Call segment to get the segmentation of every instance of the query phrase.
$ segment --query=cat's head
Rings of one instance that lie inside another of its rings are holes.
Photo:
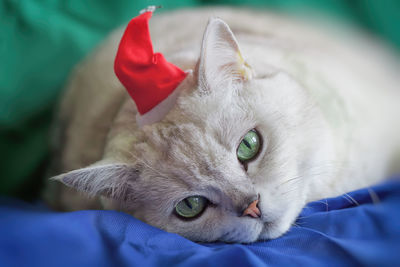
[[[199,60],[195,71],[186,78],[185,85],[175,106],[162,121],[139,129],[136,124],[134,104],[129,100],[124,104],[111,129],[104,159],[86,168],[77,170],[55,177],[60,181],[79,190],[95,195],[104,195],[108,204],[125,211],[150,224],[170,232],[177,233],[196,241],[252,242],[261,239],[276,238],[288,230],[306,201],[309,182],[309,169],[319,163],[324,138],[317,111],[303,88],[281,69],[251,69],[242,56],[236,39],[227,25],[221,19],[211,19],[205,31]],[[247,207],[256,200],[260,214],[243,213]]]

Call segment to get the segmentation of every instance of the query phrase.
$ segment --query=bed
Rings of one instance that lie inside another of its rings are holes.
[[[345,195],[309,203],[303,210],[295,224],[290,231],[278,239],[247,244],[203,243],[195,243],[176,234],[168,233],[144,223],[122,212],[90,210],[62,213],[48,210],[42,203],[31,204],[14,199],[4,198],[0,200],[0,266],[168,266],[172,265],[187,266],[352,266],[395,266],[400,264],[400,176],[375,186],[355,191]]]

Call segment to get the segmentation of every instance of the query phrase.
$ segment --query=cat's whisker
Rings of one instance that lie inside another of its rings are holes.
[[[312,169],[319,169],[319,168],[323,169],[330,166],[335,167],[337,167],[337,162],[328,162],[330,163],[323,164],[316,166],[314,166],[308,169],[309,173]],[[277,189],[282,186],[292,181],[295,181],[301,178],[304,178],[304,174],[303,176],[296,176],[286,180],[277,186]],[[328,173],[328,171],[324,170],[324,171],[313,173],[312,172],[308,174],[311,176],[318,176],[323,175]],[[344,164],[344,162],[341,162],[341,164]]]
[[[379,197],[371,188],[367,188],[368,192],[373,203],[374,204],[379,204],[381,201]]]
[[[301,178],[303,178],[303,176],[298,176],[291,178],[283,182],[276,187],[276,189],[278,189],[282,186],[290,182],[297,181]]]
[[[312,202],[320,203],[324,204],[326,208],[325,212],[326,211],[329,211],[329,205],[327,199],[323,199],[321,200],[314,201]]]
[[[297,227],[301,228],[303,226],[301,226],[295,222],[293,222],[292,225],[293,227]]]
[[[343,194],[343,198],[344,198],[350,202],[348,203],[358,206],[360,205],[353,197],[352,198],[349,194],[345,193]]]
[[[301,216],[297,217],[297,220],[302,220],[313,216],[314,215],[310,215],[308,216]],[[302,222],[297,221],[298,224],[301,224]]]
[[[287,195],[288,194],[299,189],[297,188],[299,187],[295,187],[290,190],[286,191],[282,193],[281,192],[281,196]]]

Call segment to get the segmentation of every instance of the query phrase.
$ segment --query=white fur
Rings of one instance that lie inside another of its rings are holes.
[[[288,230],[305,204],[310,201],[341,194],[351,190],[370,185],[384,178],[388,174],[389,162],[399,145],[399,83],[398,68],[382,45],[355,32],[346,36],[326,27],[321,29],[296,20],[267,13],[225,9],[199,9],[156,15],[150,24],[155,50],[164,53],[166,58],[183,69],[196,69],[195,75],[188,77],[174,107],[162,121],[138,128],[135,120],[136,108],[112,73],[112,62],[121,31],[114,33],[75,73],[61,107],[60,120],[63,124],[63,145],[60,149],[60,166],[56,171],[68,173],[57,178],[68,185],[86,191],[103,193],[103,207],[123,210],[153,225],[197,241],[252,242],[259,239],[277,238]],[[262,149],[256,160],[249,163],[247,172],[237,159],[236,151],[242,137],[252,128],[257,128],[263,139]],[[202,195],[214,203],[197,220],[181,221],[173,212],[175,205],[184,198],[193,195]],[[241,216],[241,212],[259,193],[260,199],[259,206],[262,216],[258,219]],[[78,209],[84,207],[71,201],[74,196],[61,189],[61,205],[67,209]],[[129,168],[125,174],[112,175],[112,166],[102,164],[101,160],[111,161]],[[227,24],[220,19],[214,19],[209,22],[202,43],[199,27],[206,24],[207,18],[219,15]],[[94,175],[89,169],[77,170],[100,160]],[[124,192],[120,196],[114,192]]]

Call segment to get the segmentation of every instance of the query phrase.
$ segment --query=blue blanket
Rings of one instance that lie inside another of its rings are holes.
[[[56,213],[41,206],[28,204],[17,200],[4,199],[0,200],[0,266],[140,266],[159,265],[206,266],[269,265],[290,266],[294,265],[311,266],[346,266],[350,265],[391,266],[400,264],[400,181],[392,180],[368,189],[363,189],[338,197],[310,203],[303,211],[296,223],[287,234],[275,240],[254,243],[249,245],[216,243],[210,244],[194,243],[180,236],[159,230],[123,213],[112,211],[84,211],[65,213]]]

